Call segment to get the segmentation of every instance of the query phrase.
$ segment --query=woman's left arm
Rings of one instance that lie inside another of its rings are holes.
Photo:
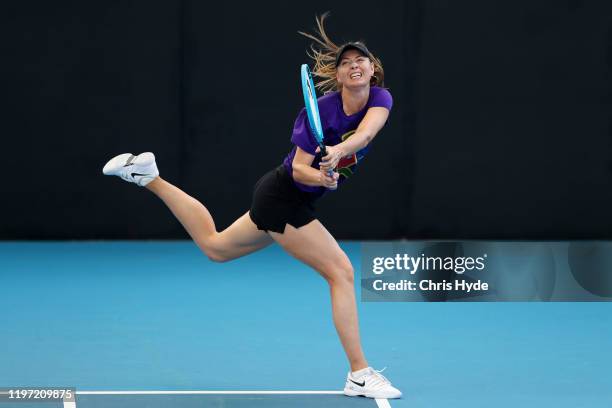
[[[382,128],[386,122],[389,115],[389,109],[382,107],[370,107],[353,135],[346,140],[334,146],[326,146],[327,155],[323,157],[320,163],[320,168],[325,171],[335,168],[339,160],[343,157],[351,155],[367,146],[373,140],[376,135]],[[317,147],[317,152],[320,150]]]

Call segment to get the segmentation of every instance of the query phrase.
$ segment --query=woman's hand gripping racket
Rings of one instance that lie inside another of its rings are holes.
[[[315,89],[311,73],[307,64],[301,64],[301,81],[307,115],[311,132],[314,136],[319,147],[322,157],[326,156],[327,154],[326,148],[323,142],[323,132],[318,107]],[[328,172],[328,176],[334,179],[334,172],[330,169]]]

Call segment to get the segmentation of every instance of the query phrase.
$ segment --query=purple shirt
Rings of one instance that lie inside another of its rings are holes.
[[[318,105],[324,137],[324,145],[329,146],[335,146],[348,138],[354,133],[370,107],[384,107],[390,111],[393,103],[391,95],[387,89],[374,86],[370,88],[370,94],[365,107],[360,111],[352,115],[346,115],[343,109],[341,95],[338,91],[324,95],[318,99]],[[296,119],[291,139],[292,143],[308,153],[316,156],[311,166],[319,170],[320,155],[315,153],[318,145],[314,136],[310,130],[306,111],[304,107]],[[354,173],[358,164],[368,152],[369,145],[349,157],[342,158],[339,162],[336,171],[340,174],[339,185]],[[327,189],[319,186],[308,186],[294,181],[295,185],[301,190],[322,195]],[[289,174],[292,175],[292,164],[296,151],[295,145],[292,150],[285,159],[283,163]]]

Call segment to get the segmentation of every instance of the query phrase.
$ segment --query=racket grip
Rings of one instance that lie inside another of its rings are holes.
[[[325,145],[321,143],[319,146],[320,147],[320,151],[321,157],[323,157],[327,155],[327,153]],[[333,176],[333,170],[329,169],[327,174],[331,177]]]

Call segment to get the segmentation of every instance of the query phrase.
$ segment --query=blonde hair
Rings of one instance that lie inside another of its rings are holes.
[[[314,61],[313,75],[318,78],[315,86],[325,93],[332,91],[341,90],[341,85],[337,83],[336,76],[336,56],[342,45],[338,45],[333,42],[326,33],[324,27],[324,23],[330,12],[324,12],[320,17],[315,17],[317,25],[316,35],[314,35],[300,31],[298,33],[314,41],[310,46],[310,52],[307,51],[307,55]],[[368,57],[374,65],[374,73],[370,81],[370,86],[384,86],[384,72],[382,63],[377,57],[370,55]]]

